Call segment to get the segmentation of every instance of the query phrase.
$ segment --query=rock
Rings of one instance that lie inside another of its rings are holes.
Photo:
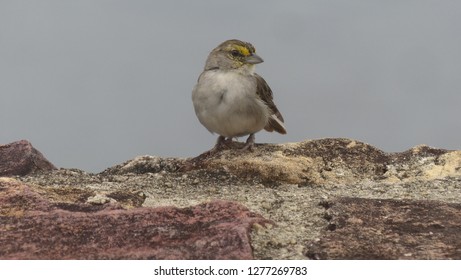
[[[257,213],[258,219],[267,218],[274,222],[273,228],[253,225],[250,237],[252,256],[257,259],[288,259],[335,258],[340,255],[346,258],[359,258],[365,254],[358,256],[340,251],[336,254],[323,243],[337,237],[331,229],[341,224],[332,222],[334,217],[341,217],[333,211],[340,205],[343,198],[364,199],[370,208],[356,206],[357,211],[348,221],[359,228],[365,220],[360,217],[370,214],[369,209],[376,209],[377,218],[366,225],[365,239],[360,242],[369,246],[382,246],[379,239],[367,232],[382,231],[386,215],[375,201],[390,201],[404,215],[404,206],[426,219],[428,224],[432,221],[449,230],[456,224],[450,224],[455,218],[443,221],[437,216],[421,214],[421,205],[447,210],[447,217],[461,202],[461,152],[437,149],[422,145],[400,153],[386,153],[368,144],[348,139],[321,139],[286,144],[257,144],[253,152],[242,153],[234,149],[223,150],[213,155],[205,153],[197,157],[188,159],[141,156],[109,168],[97,175],[74,169],[62,169],[17,177],[18,183],[28,186],[27,192],[35,195],[29,200],[8,200],[10,205],[17,201],[26,201],[18,205],[37,205],[44,214],[66,211],[66,215],[104,215],[111,211],[124,219],[133,213],[148,215],[144,211],[169,207],[176,209],[195,209],[214,201],[228,201]],[[405,239],[395,239],[394,247],[386,254],[366,255],[370,258],[458,258],[459,248],[447,246],[456,234],[431,231],[440,244],[446,244],[439,247],[420,237],[414,239],[415,250],[411,250]],[[141,233],[127,227],[128,218],[120,226],[112,221],[120,230],[138,234],[141,239],[151,231],[140,230],[147,225],[133,218],[133,222]],[[406,223],[395,223],[391,231],[407,236]],[[7,213],[21,213],[25,211],[21,206],[0,208]],[[219,258],[205,253],[197,253],[196,258]],[[423,220],[408,218],[414,228]],[[331,210],[319,205],[326,201],[332,203]],[[141,245],[139,259],[148,257]],[[388,236],[384,235],[382,240],[386,246],[393,246],[387,241]],[[167,257],[187,258],[191,256],[186,254]],[[182,238],[190,243],[189,237],[180,235],[175,242]],[[116,254],[103,256],[109,258],[117,258]],[[93,234],[87,233],[86,238],[93,239]],[[205,228],[201,234],[205,236],[209,228]],[[212,247],[218,252],[228,250]],[[236,149],[243,144],[234,142]],[[245,248],[242,255],[249,256]],[[210,214],[210,219],[220,219]],[[357,253],[361,247],[356,243]],[[94,238],[103,238],[95,233]],[[331,222],[324,217],[332,217]],[[133,255],[123,257],[138,258]],[[184,224],[180,218],[178,224]],[[351,227],[348,223],[345,230]]]
[[[22,176],[36,172],[53,170],[57,168],[51,163],[37,150],[31,145],[31,143],[25,140],[15,142],[5,145],[0,145],[0,176],[12,176],[17,175]]]
[[[374,181],[394,183],[399,182],[409,182],[417,180],[430,180],[461,175],[461,151],[452,151],[432,148],[422,145],[401,153],[386,153],[368,144],[348,139],[322,139],[316,140],[277,145],[257,144],[254,153],[241,153],[237,150],[225,150],[218,153],[214,156],[200,156],[196,158],[186,160],[174,159],[163,159],[156,157],[139,157],[108,169],[102,174],[123,174],[134,173],[139,174],[149,172],[157,173],[162,171],[169,172],[179,171],[204,170],[210,174],[221,173],[231,174],[240,178],[252,181],[256,178],[261,182],[272,183],[286,183],[306,185],[320,185],[355,184],[367,181]]]
[[[107,169],[100,173],[105,175],[114,174],[125,174],[129,173],[138,174],[153,173],[157,173],[161,171],[173,172],[177,170],[180,166],[181,160],[176,159],[172,158],[164,158],[152,156],[144,155],[146,156],[139,156],[131,160],[127,161],[123,163]]]
[[[461,203],[444,203],[432,201],[396,200],[388,200],[353,198],[339,198],[322,204],[329,210],[326,216],[329,223],[319,241],[311,242],[307,247],[306,254],[311,259],[461,259]]]
[[[126,210],[116,206],[104,207],[98,205],[66,204],[54,203],[41,196],[28,186],[12,179],[5,179],[0,180],[0,254],[0,259],[249,259],[253,258],[248,232],[255,223],[266,224],[271,222],[251,212],[245,207],[237,203],[217,200],[186,208],[167,207],[141,208]]]

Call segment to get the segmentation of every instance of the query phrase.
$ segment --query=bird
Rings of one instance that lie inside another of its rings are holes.
[[[274,102],[272,90],[264,79],[255,72],[255,65],[265,61],[257,55],[254,46],[250,43],[235,39],[231,39],[223,42],[211,51],[206,60],[204,69],[192,91],[192,101],[196,115],[201,124],[209,131],[219,135],[216,144],[210,151],[217,151],[228,145],[234,138],[249,135],[241,151],[252,150],[255,142],[255,133],[264,129],[270,132],[276,131],[281,134],[286,134],[283,117]]]

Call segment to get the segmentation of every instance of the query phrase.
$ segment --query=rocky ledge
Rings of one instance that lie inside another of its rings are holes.
[[[204,154],[194,158],[163,158],[151,156],[141,156],[110,168],[98,174],[91,174],[75,169],[57,169],[26,141],[0,146],[0,187],[0,259],[293,259],[461,259],[461,151],[452,151],[419,146],[400,153],[386,153],[367,144],[349,139],[322,139],[280,145],[258,144],[252,152],[242,153],[235,149],[224,150],[212,155]]]

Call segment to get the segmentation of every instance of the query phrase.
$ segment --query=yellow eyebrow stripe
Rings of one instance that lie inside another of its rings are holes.
[[[250,50],[249,52],[248,48],[241,46],[237,45],[233,46],[243,55],[245,56],[249,56],[250,54]]]

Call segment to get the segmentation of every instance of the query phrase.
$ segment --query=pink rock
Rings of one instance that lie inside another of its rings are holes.
[[[307,257],[314,259],[425,259],[461,259],[461,204],[426,200],[405,200],[357,198],[341,197],[322,204],[327,210],[325,217],[329,220],[329,224],[319,239],[309,243],[305,252]]]
[[[111,204],[107,207],[83,204],[54,204],[41,196],[30,187],[12,179],[0,179],[0,259],[253,259],[249,233],[254,223],[265,224],[270,222],[259,215],[251,212],[245,207],[235,202],[215,201],[186,208],[165,207],[151,208],[140,208],[125,210]]]
[[[56,167],[51,163],[37,150],[26,140],[21,140],[5,145],[0,145],[0,176],[11,176],[18,175],[22,176],[39,171],[44,171],[56,169]]]

